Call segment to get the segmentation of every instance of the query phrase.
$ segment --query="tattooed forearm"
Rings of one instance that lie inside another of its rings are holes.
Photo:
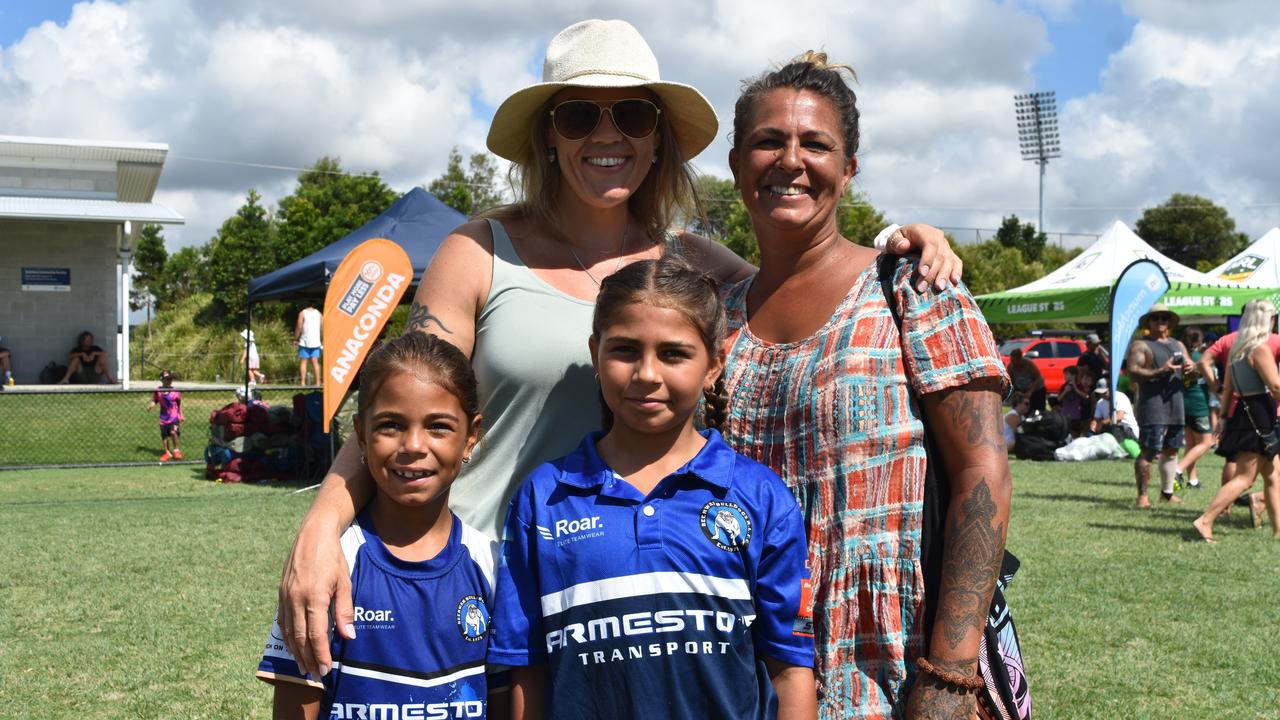
[[[942,628],[945,639],[952,650],[957,649],[970,632],[981,628],[985,619],[998,570],[1005,536],[1004,526],[995,524],[998,510],[985,477],[973,487],[954,521],[954,527],[947,535],[942,569],[943,579],[937,622]]]
[[[949,420],[962,434],[966,443],[971,447],[987,446],[1001,453],[1006,452],[1001,425],[1001,402],[998,394],[993,392],[954,391],[939,406],[949,414]]]
[[[976,710],[975,698],[972,693],[944,682],[930,674],[919,672],[916,677],[915,684],[908,699],[907,720],[971,720]],[[943,671],[956,673],[972,678],[978,672],[974,662],[955,662],[936,659],[932,661],[934,666]]]
[[[428,326],[433,323],[442,331],[447,334],[453,333],[438,317],[431,314],[426,306],[414,301],[411,305],[405,327],[405,333],[412,331],[431,332]]]

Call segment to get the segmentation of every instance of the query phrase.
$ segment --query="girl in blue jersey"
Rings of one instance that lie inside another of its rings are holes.
[[[723,385],[725,318],[714,281],[675,258],[635,262],[602,281],[589,346],[604,408],[604,432],[589,434],[574,453],[537,468],[512,499],[503,544],[489,661],[513,666],[513,718],[584,718],[809,718],[817,716],[803,523],[794,497],[772,471],[729,449],[717,430],[725,405]],[[695,412],[703,400],[706,431],[695,428]]]
[[[376,494],[342,537],[356,605],[351,641],[331,633],[332,666],[319,680],[300,671],[275,625],[256,675],[275,685],[274,714],[275,718],[363,718],[368,717],[459,718],[506,717],[506,699],[498,709],[491,693],[501,683],[486,677],[485,653],[488,638],[496,544],[462,522],[449,510],[449,488],[478,440],[480,425],[475,378],[466,357],[457,348],[433,335],[410,333],[376,349],[363,366],[355,428],[363,459],[376,483]]]

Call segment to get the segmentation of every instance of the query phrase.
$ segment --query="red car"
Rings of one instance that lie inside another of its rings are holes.
[[[1075,366],[1079,358],[1088,349],[1084,341],[1070,337],[1035,337],[1008,340],[1001,344],[1000,351],[1004,363],[1007,367],[1010,353],[1016,349],[1021,349],[1024,356],[1040,370],[1045,382],[1046,391],[1051,394],[1060,391],[1064,384],[1064,369],[1069,366]]]

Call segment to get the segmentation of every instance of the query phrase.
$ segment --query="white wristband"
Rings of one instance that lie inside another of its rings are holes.
[[[899,230],[901,226],[897,224],[891,224],[880,231],[873,241],[874,248],[882,252],[886,249],[890,238]]]

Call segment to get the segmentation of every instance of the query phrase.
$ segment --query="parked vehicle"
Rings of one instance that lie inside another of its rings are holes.
[[[1010,353],[1016,349],[1021,349],[1025,358],[1032,362],[1040,371],[1044,378],[1046,390],[1050,394],[1060,392],[1065,382],[1063,370],[1067,367],[1076,365],[1079,358],[1086,350],[1086,344],[1082,340],[1071,337],[1046,336],[1040,337],[1021,338],[1008,340],[1001,344],[1000,351],[1003,362],[1008,365]]]

